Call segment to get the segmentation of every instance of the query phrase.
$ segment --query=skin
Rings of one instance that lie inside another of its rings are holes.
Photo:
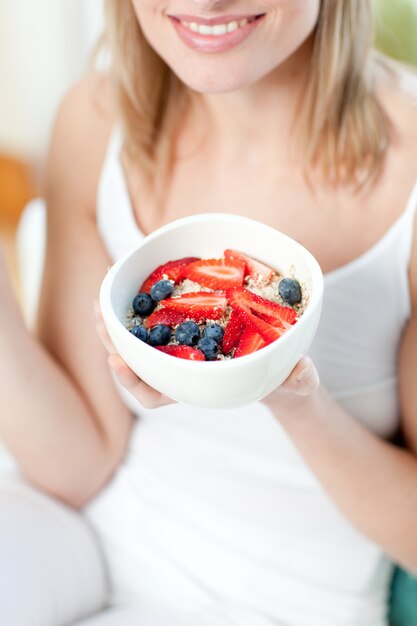
[[[402,89],[386,75],[377,81],[376,91],[393,124],[393,136],[380,177],[360,194],[346,188],[308,188],[291,142],[293,103],[302,88],[319,2],[276,1],[262,4],[200,0],[133,1],[139,21],[151,43],[186,84],[196,90],[194,111],[184,122],[178,142],[178,154],[162,211],[158,211],[154,199],[142,188],[135,164],[124,153],[123,162],[136,220],[145,233],[186,214],[219,210],[252,217],[256,205],[256,218],[295,237],[315,255],[326,273],[361,255],[383,235],[403,211],[417,174],[415,155],[417,147],[417,90],[405,73]],[[7,287],[4,267],[0,261],[0,274],[5,297],[0,304],[0,327],[11,330],[0,335],[0,376],[9,383],[0,415],[0,432],[33,483],[78,508],[90,500],[109,479],[125,454],[133,419],[113,387],[107,361],[123,385],[148,408],[170,402],[137,378],[115,353],[105,333],[99,310],[92,310],[103,275],[111,262],[95,228],[96,190],[108,138],[117,117],[112,92],[106,78],[94,76],[81,81],[64,100],[54,128],[48,167],[48,254],[39,323],[39,341],[26,332]],[[285,384],[264,400],[339,508],[364,533],[384,548],[396,561],[417,572],[417,538],[414,526],[417,515],[417,388],[415,384],[417,325],[417,248],[415,244],[409,278],[414,312],[402,339],[399,362],[401,417],[408,448],[402,449],[377,438],[342,409],[319,383],[317,373],[309,358],[301,361]],[[226,59],[203,58],[182,45],[165,20],[167,11],[205,16],[247,12],[271,14],[258,38],[248,39]],[[22,405],[21,389],[30,385],[30,416]]]

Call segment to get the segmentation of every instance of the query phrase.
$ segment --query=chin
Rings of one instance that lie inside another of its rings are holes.
[[[240,83],[236,83],[229,81],[215,81],[209,82],[202,80],[195,79],[188,81],[181,81],[190,89],[198,93],[205,94],[218,94],[232,92],[238,90],[244,86]]]
[[[187,87],[196,92],[206,94],[226,93],[239,90],[252,84],[257,80],[241,73],[236,69],[228,71],[203,71],[201,67],[193,70],[188,70],[182,71],[177,68],[171,68],[177,76]]]

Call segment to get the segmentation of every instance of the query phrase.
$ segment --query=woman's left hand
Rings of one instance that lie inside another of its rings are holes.
[[[320,382],[317,370],[312,360],[308,357],[303,357],[294,368],[289,376],[280,387],[281,390],[297,394],[297,395],[304,396],[310,395],[314,391],[318,389]]]
[[[277,404],[285,400],[293,401],[297,396],[306,397],[311,395],[319,388],[320,382],[318,373],[312,360],[308,357],[303,357],[297,364],[284,383],[261,401],[271,408],[276,408]]]

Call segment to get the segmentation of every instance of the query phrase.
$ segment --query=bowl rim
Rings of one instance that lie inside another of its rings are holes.
[[[284,240],[288,241],[308,262],[314,288],[305,312],[293,326],[277,340],[272,342],[260,350],[244,356],[244,363],[249,364],[249,360],[255,361],[273,351],[278,345],[282,345],[290,339],[295,332],[307,323],[308,319],[313,315],[316,308],[321,306],[324,286],[324,277],[320,266],[316,258],[299,242],[282,232],[264,223],[247,217],[225,213],[204,213],[177,219],[162,226],[143,238],[134,248],[130,250],[110,267],[101,284],[99,300],[101,308],[104,303],[106,312],[103,316],[105,322],[109,317],[132,339],[132,344],[138,341],[124,325],[116,314],[111,303],[111,292],[114,281],[121,267],[145,245],[166,233],[190,224],[213,221],[246,222],[248,226],[255,224],[272,231]],[[186,368],[203,367],[215,367],[229,368],[240,367],[243,358],[208,361],[198,361],[181,359],[181,366]],[[140,349],[151,350],[159,353],[160,357],[172,361],[173,356],[158,350],[143,341]]]

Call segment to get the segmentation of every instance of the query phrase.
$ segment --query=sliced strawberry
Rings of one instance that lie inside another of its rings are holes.
[[[224,293],[202,292],[192,292],[176,297],[165,299],[160,304],[168,309],[176,311],[183,314],[197,322],[204,320],[219,320],[223,315],[227,305],[227,301]]]
[[[241,286],[227,291],[226,295],[230,305],[236,312],[243,323],[259,333],[266,343],[270,343],[280,337],[290,325],[282,320],[280,316],[280,312],[283,307],[266,299],[256,295]],[[268,316],[268,321],[261,319],[260,314]],[[274,326],[269,322],[273,320]]]
[[[298,320],[296,312],[290,307],[281,307],[281,311],[279,314],[279,319],[269,315],[253,310],[254,314],[274,326],[283,328],[288,329],[290,326],[295,324]]]
[[[230,249],[224,251],[224,256],[229,259],[240,260],[246,264],[246,271],[245,276],[247,275],[251,276],[255,280],[261,280],[267,282],[271,280],[276,273],[274,270],[259,261],[252,258],[238,251]]]
[[[186,257],[178,260],[170,261],[158,267],[149,275],[140,288],[139,292],[149,293],[153,285],[160,280],[167,279],[172,280],[176,285],[183,277],[183,270],[188,264],[200,260],[196,257]]]
[[[242,305],[230,301],[230,304],[239,316],[242,322],[261,335],[261,336],[268,345],[277,339],[286,331],[281,327],[278,328],[261,319],[257,316],[251,313],[249,308],[246,304]]]
[[[226,326],[222,343],[223,352],[227,354],[235,347],[238,345],[239,341],[244,330],[245,326],[236,312],[232,311],[230,319]]]
[[[297,314],[292,308],[282,306],[279,304],[262,297],[244,288],[237,288],[233,290],[234,294],[233,297],[241,303],[246,303],[252,312],[260,318],[275,326],[287,329],[297,321]]]
[[[189,264],[184,270],[184,276],[189,279],[205,287],[215,290],[221,290],[230,288],[236,286],[240,286],[243,284],[245,268],[245,263],[240,260],[224,259],[206,259]]]
[[[167,354],[180,358],[189,360],[200,361],[205,361],[205,357],[202,351],[198,349],[184,345],[169,345],[165,346],[158,346],[157,349]]]
[[[144,322],[144,326],[147,328],[151,328],[157,325],[162,324],[166,325],[172,328],[180,324],[186,320],[187,316],[179,312],[164,308],[153,312]]]
[[[259,334],[250,327],[246,327],[242,335],[238,345],[234,354],[234,359],[254,352],[266,346],[266,343]]]

